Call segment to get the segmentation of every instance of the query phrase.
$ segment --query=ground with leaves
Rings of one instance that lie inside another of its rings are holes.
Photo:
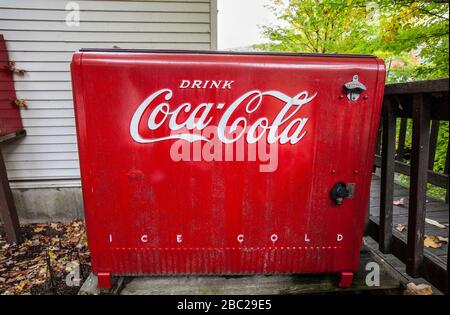
[[[6,243],[5,235],[0,227],[0,294],[14,295],[19,294],[77,294],[79,287],[90,273],[90,258],[87,243],[84,223],[80,220],[67,223],[56,223],[34,224],[22,226],[24,241],[18,245],[10,245]]]

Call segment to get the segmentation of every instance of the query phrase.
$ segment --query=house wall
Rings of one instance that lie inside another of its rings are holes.
[[[21,111],[23,122],[28,136],[11,144],[5,144],[2,148],[9,178],[20,216],[32,220],[39,220],[40,214],[60,213],[62,218],[80,214],[81,201],[80,192],[80,178],[69,67],[72,53],[81,48],[111,48],[115,46],[123,48],[188,49],[206,50],[216,49],[217,37],[217,6],[215,0],[163,0],[129,1],[81,0],[75,1],[53,0],[0,0],[0,33],[4,35],[10,59],[16,62],[16,67],[27,72],[22,76],[14,75],[17,97],[27,101],[27,108]],[[80,26],[67,25],[66,18],[77,14],[65,8],[69,2],[69,9],[79,7]],[[63,195],[70,196],[71,205],[65,205]]]

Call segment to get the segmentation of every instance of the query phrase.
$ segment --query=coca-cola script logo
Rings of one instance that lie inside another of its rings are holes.
[[[169,140],[184,140],[189,142],[202,141],[208,142],[211,140],[196,132],[183,132],[187,131],[201,131],[210,125],[212,120],[210,114],[213,109],[224,110],[217,125],[217,135],[220,141],[225,144],[231,144],[244,137],[248,144],[257,143],[263,136],[268,144],[278,143],[283,144],[296,144],[306,135],[304,128],[308,121],[308,117],[294,118],[302,107],[313,100],[317,93],[309,96],[308,92],[303,91],[294,96],[290,96],[276,90],[263,91],[252,90],[242,95],[226,107],[224,103],[204,103],[194,106],[190,102],[185,102],[178,106],[170,105],[174,92],[170,89],[162,89],[155,92],[145,99],[138,107],[131,120],[130,127],[130,135],[137,143],[151,143]],[[246,117],[241,116],[231,119],[238,108],[242,106],[247,114],[255,113],[263,104],[263,100],[268,97],[274,97],[285,104],[270,123],[268,117],[262,117],[250,124]],[[143,115],[148,108],[152,108],[147,123],[147,128],[153,132],[158,129],[166,123],[171,131],[167,136],[152,138],[145,138],[140,135],[138,128]],[[178,122],[180,112],[188,113],[187,119],[183,123]],[[154,102],[159,97],[163,97],[166,102]],[[236,135],[235,130],[243,130]]]

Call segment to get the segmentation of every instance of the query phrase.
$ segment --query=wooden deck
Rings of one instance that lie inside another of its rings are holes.
[[[404,198],[405,203],[401,206],[393,205],[393,235],[397,242],[392,245],[397,246],[407,242],[408,221],[409,189],[395,183],[394,188],[394,201]],[[449,221],[449,205],[441,201],[428,197],[426,201],[426,218],[434,220],[444,225],[447,224],[446,228],[439,228],[427,223],[425,225],[425,235],[430,235],[448,237],[449,231],[448,225]],[[370,219],[367,234],[371,236],[376,236],[379,222],[380,204],[380,186],[381,182],[379,176],[373,175],[371,184],[370,207]],[[446,269],[447,262],[448,244],[444,244],[439,248],[424,248],[425,261],[432,262],[442,269]],[[396,224],[403,224],[406,228],[401,232],[395,229]],[[401,250],[396,251],[401,253]]]

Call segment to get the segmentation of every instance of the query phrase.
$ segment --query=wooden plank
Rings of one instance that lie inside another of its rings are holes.
[[[430,142],[429,155],[429,159],[428,168],[429,170],[433,170],[435,160],[435,156],[437,143],[439,130],[440,122],[439,120],[433,120],[431,124],[430,137],[429,144]]]
[[[447,248],[448,247],[444,246],[440,248],[424,248],[424,255],[425,255],[436,260],[441,266],[445,266],[446,259],[443,255],[447,252]],[[407,228],[401,232],[394,230],[393,233],[396,237],[406,244],[407,240]],[[438,228],[429,227],[427,230],[428,235],[434,235],[447,236],[446,234],[435,230]],[[406,224],[407,218],[405,217],[397,217],[395,221],[400,224]],[[379,225],[379,218],[371,216],[369,219]],[[401,255],[404,255],[406,260],[406,252]],[[377,226],[377,231],[379,228]],[[394,235],[393,238],[394,240]],[[406,246],[405,249],[406,251]]]
[[[423,272],[421,276],[432,284],[441,291],[446,292],[446,284],[448,276],[445,264],[440,260],[436,257],[431,257],[428,253],[424,255],[423,264]],[[398,232],[394,230],[391,250],[392,254],[402,261],[402,262],[407,263],[406,252],[407,254],[407,245],[404,240],[402,240]],[[367,234],[378,242],[379,228],[377,219],[373,220],[371,217],[368,227]]]
[[[450,118],[449,105],[448,107],[449,100],[449,96],[448,91],[444,91],[446,92],[427,93],[432,100],[433,101],[426,105],[432,108],[430,110],[431,114],[430,118],[433,120],[449,120]],[[412,118],[412,100],[413,94],[398,94],[392,99],[397,101],[397,106],[395,106],[395,112],[397,117],[406,118]]]
[[[7,135],[0,136],[0,144],[3,143],[8,143],[19,139],[25,136],[26,135],[26,131],[24,130],[20,130],[15,132],[14,132],[6,134]]]
[[[0,215],[6,234],[6,238],[9,243],[19,243],[23,240],[20,232],[20,227],[16,209],[14,201],[10,187],[5,165],[3,158],[1,144],[0,146]]]
[[[396,119],[391,106],[391,102],[389,98],[385,98],[383,106],[383,115],[382,154],[381,174],[380,205],[380,227],[379,248],[382,253],[389,253],[392,239],[392,227],[393,203],[395,158]]]
[[[446,188],[448,187],[448,175],[434,172],[431,170],[427,170],[428,182],[434,185],[439,187]],[[410,165],[407,164],[403,162],[397,161],[395,161],[395,172],[410,176]],[[374,166],[377,167],[381,167],[381,157],[377,155],[376,157],[375,155]]]
[[[399,137],[397,149],[397,154],[396,159],[399,161],[403,161],[404,156],[405,144],[406,139],[407,123],[407,119],[405,118],[401,118],[400,120]]]
[[[429,148],[429,135],[430,113],[424,94],[415,94],[413,100],[413,133],[412,148],[410,186],[409,215],[408,219],[407,260],[407,273],[414,277],[419,275],[423,264],[423,244],[425,217],[426,191]]]
[[[385,86],[385,95],[409,94],[424,93],[447,92],[449,91],[449,81],[448,77],[443,79],[430,80],[402,83],[389,84]]]
[[[432,218],[435,216],[439,216],[444,210],[447,215],[448,211],[448,205],[446,208],[444,202],[439,202],[441,203],[431,204],[427,204],[427,217]],[[394,219],[398,216],[403,216],[407,217],[408,215],[408,203],[406,203],[406,207],[404,206],[398,206],[394,205],[393,207],[393,211]],[[379,216],[379,207],[378,205],[370,208],[370,212],[372,216]],[[449,220],[446,216],[445,221]],[[443,223],[445,223],[444,221],[443,219]]]

